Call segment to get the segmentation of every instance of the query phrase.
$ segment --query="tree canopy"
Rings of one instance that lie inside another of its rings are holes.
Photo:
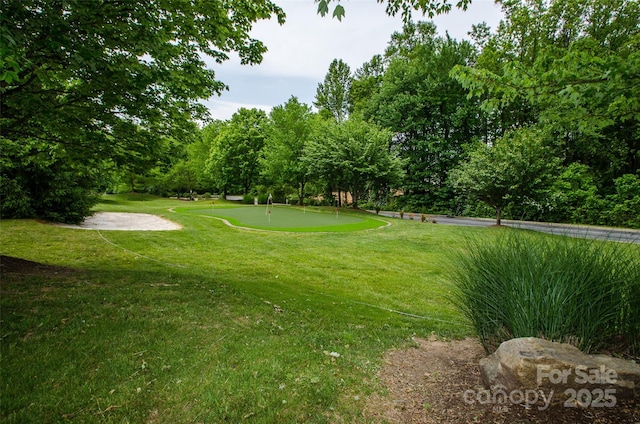
[[[445,0],[377,0],[377,2],[382,4],[386,3],[386,13],[392,17],[400,13],[406,23],[411,20],[413,12],[417,11],[432,17],[436,15],[449,12],[453,8],[453,3]],[[314,0],[318,5],[318,13],[322,16],[328,15],[330,8],[332,2],[338,3],[333,8],[332,16],[340,20],[346,13],[345,7],[340,4],[340,0]],[[471,3],[471,0],[458,0],[454,6],[466,10],[467,6]]]
[[[448,172],[461,161],[464,146],[482,137],[483,128],[482,113],[477,100],[468,98],[468,91],[448,74],[455,65],[467,65],[472,63],[476,55],[475,49],[466,41],[459,42],[448,37],[436,37],[436,26],[430,23],[406,24],[402,33],[394,34],[387,50],[388,65],[380,81],[377,92],[373,93],[367,102],[362,102],[364,117],[396,132],[393,143],[404,160],[406,175],[401,186],[412,207],[422,207],[435,204],[447,209],[452,190],[447,183]]]
[[[331,64],[323,82],[318,84],[314,105],[323,113],[328,117],[332,117],[339,122],[343,121],[348,117],[349,109],[349,96],[352,80],[350,67],[343,61],[338,59],[334,59]]]
[[[399,184],[402,177],[401,161],[390,147],[392,135],[390,131],[356,118],[351,118],[347,121],[340,123],[330,120],[323,123],[315,133],[312,140],[305,149],[305,160],[311,171],[316,177],[325,181],[331,187],[337,191],[347,191],[351,193],[353,206],[357,208],[359,199],[366,193],[376,193],[381,190],[392,188]]]
[[[206,65],[203,54],[218,62],[226,60],[231,51],[237,52],[243,63],[258,64],[267,48],[248,34],[254,22],[274,16],[283,24],[284,12],[268,0],[245,2],[186,2],[179,0],[160,1],[4,0],[0,17],[0,96],[2,115],[0,119],[3,157],[1,194],[3,214],[8,217],[37,215],[60,220],[77,221],[87,214],[90,205],[89,192],[99,185],[97,174],[106,167],[123,165],[137,154],[145,155],[163,136],[184,139],[193,133],[196,119],[206,118],[207,110],[197,101],[221,92],[226,86],[215,79],[215,71]],[[63,203],[72,203],[77,200],[78,213],[67,215]]]
[[[260,179],[260,166],[263,155],[263,150],[267,137],[269,124],[266,113],[262,110],[241,108],[221,129],[210,151],[210,155],[207,165],[208,170],[224,193],[239,191],[244,194],[249,194]]]
[[[559,160],[553,156],[553,152],[544,146],[544,135],[539,132],[529,129],[520,129],[508,132],[493,145],[488,145],[480,143],[471,152],[468,160],[452,173],[452,181],[455,186],[472,197],[484,202],[494,209],[496,213],[496,224],[501,226],[501,212],[510,202],[536,201],[540,200],[549,188],[557,171]]]
[[[297,98],[292,96],[283,106],[275,106],[270,113],[271,128],[264,151],[263,166],[263,174],[268,183],[292,187],[297,191],[299,204],[304,204],[305,190],[307,184],[310,180],[311,171],[303,159],[305,149],[311,139],[314,128],[313,115],[311,109],[308,105],[300,103]]]

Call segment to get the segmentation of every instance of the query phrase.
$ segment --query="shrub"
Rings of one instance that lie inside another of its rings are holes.
[[[617,226],[623,226],[635,228],[640,228],[640,176],[630,174],[626,174],[615,180],[616,194],[607,197],[611,204],[608,215],[608,222]]]
[[[266,204],[268,200],[268,194],[266,193],[260,193],[262,194],[258,194],[258,203],[261,204]],[[252,201],[253,203],[253,198]]]
[[[38,217],[49,221],[76,224],[82,222],[85,217],[91,215],[91,208],[98,202],[97,184],[98,172],[84,169],[71,169],[62,163],[57,166],[53,165],[49,168],[34,164],[29,169],[29,177],[24,179],[20,176],[10,175],[10,169],[0,177],[0,207],[3,218],[27,218]]]
[[[457,253],[452,276],[455,286],[454,302],[472,323],[486,351],[491,352],[503,341],[516,337],[540,337],[551,340],[570,343],[586,352],[608,349],[630,349],[637,352],[640,345],[640,259],[637,245],[538,235],[525,235],[520,232],[509,231],[492,241],[470,240],[464,252]]]
[[[28,193],[23,189],[21,184],[16,180],[10,179],[4,176],[0,176],[0,212],[3,217],[18,218],[32,217],[35,213],[31,203],[31,199]]]

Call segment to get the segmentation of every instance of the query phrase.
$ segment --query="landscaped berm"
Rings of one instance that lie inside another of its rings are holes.
[[[179,208],[177,211],[185,212],[220,219],[229,225],[239,227],[277,231],[304,232],[323,232],[327,231],[335,232],[353,231],[376,228],[389,225],[387,221],[373,218],[362,213],[355,214],[343,209],[329,208],[301,208],[283,205],[227,206],[217,207],[213,204],[210,208],[196,209]]]

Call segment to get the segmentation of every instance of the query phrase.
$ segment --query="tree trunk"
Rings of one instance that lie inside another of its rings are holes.
[[[496,220],[496,224],[497,226],[501,226],[501,212],[502,208],[500,207],[496,207],[496,215],[497,213]]]

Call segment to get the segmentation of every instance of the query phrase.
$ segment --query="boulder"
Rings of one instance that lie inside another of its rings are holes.
[[[640,399],[640,365],[630,361],[605,355],[586,355],[572,345],[554,342],[531,337],[513,339],[502,343],[494,353],[480,361],[481,375],[487,388],[494,390],[498,388],[508,394],[517,391],[524,393],[543,393],[553,398],[553,404],[564,402],[565,406],[570,406],[571,402],[584,406],[613,406],[618,399]]]

